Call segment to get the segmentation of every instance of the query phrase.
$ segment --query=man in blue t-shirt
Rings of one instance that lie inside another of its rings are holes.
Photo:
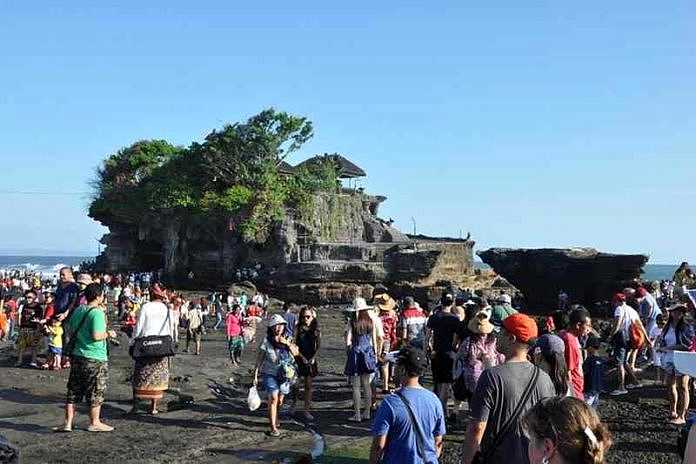
[[[442,450],[443,437],[445,433],[445,420],[441,402],[437,396],[419,385],[419,377],[427,370],[427,359],[423,350],[411,346],[401,349],[397,361],[399,368],[403,369],[403,377],[402,388],[395,394],[387,396],[379,407],[375,417],[372,432],[374,438],[370,454],[370,464],[381,462],[385,464],[437,464]],[[408,412],[408,407],[412,410],[413,416]],[[420,448],[417,441],[421,441]]]
[[[78,299],[80,291],[80,287],[75,281],[71,267],[62,267],[59,272],[59,283],[54,294],[54,316],[61,321],[69,317],[78,304]]]

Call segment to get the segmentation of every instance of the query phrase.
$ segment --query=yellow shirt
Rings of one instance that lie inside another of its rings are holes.
[[[60,326],[50,326],[49,329],[50,334],[49,339],[49,345],[58,348],[62,348],[62,342],[63,328]]]

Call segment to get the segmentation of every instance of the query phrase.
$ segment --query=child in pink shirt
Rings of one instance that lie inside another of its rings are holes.
[[[227,315],[226,320],[226,332],[228,344],[228,348],[231,361],[234,366],[238,365],[241,361],[241,354],[244,347],[244,340],[242,336],[242,325],[243,319],[241,313],[241,307],[235,304]]]

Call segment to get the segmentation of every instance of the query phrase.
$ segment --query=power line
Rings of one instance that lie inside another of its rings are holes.
[[[31,191],[9,190],[0,190],[0,194],[6,194],[29,195],[89,195],[91,192],[60,192],[38,191]]]

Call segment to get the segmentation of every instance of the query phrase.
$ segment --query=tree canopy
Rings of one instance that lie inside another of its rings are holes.
[[[243,122],[225,125],[221,130],[213,130],[202,143],[194,142],[187,148],[175,146],[164,140],[140,140],[108,157],[98,169],[93,184],[94,194],[89,209],[90,216],[108,226],[116,223],[135,224],[147,217],[158,216],[204,216],[225,225],[232,217],[245,241],[262,243],[267,240],[274,223],[280,220],[288,209],[300,214],[310,206],[312,194],[318,191],[335,191],[338,185],[336,165],[330,162],[298,170],[289,176],[279,173],[278,166],[289,154],[301,148],[313,135],[313,127],[308,119],[272,109],[267,109]]]

